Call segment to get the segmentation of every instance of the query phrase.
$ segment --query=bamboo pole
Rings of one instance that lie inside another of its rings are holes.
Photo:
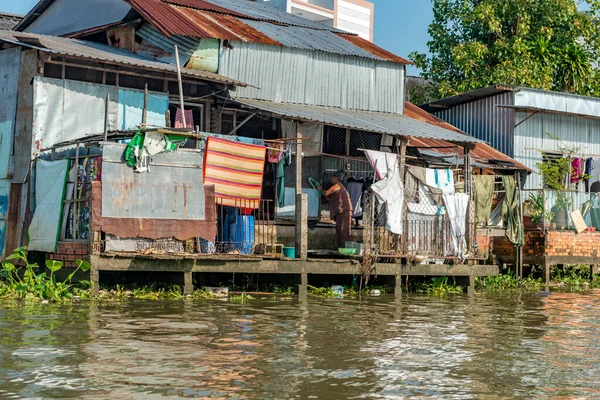
[[[178,48],[176,44],[174,47],[175,51],[176,64],[177,68],[177,75],[179,92],[180,102],[180,106],[182,117],[183,127],[187,129],[187,123],[185,114],[183,89],[181,75],[181,69],[179,59],[179,57]]]

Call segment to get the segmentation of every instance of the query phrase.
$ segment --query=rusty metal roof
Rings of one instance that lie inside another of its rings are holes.
[[[311,50],[325,51],[330,53],[367,58],[404,64],[411,64],[408,60],[393,54],[355,35],[298,17],[252,1],[236,0],[125,0],[141,15],[167,37],[176,36],[206,38],[252,42]]]
[[[485,143],[476,143],[474,148],[471,152],[471,156],[476,160],[487,165],[487,167],[495,169],[517,169],[532,172],[528,167]],[[421,149],[433,148],[438,153],[452,155],[463,153],[463,148],[443,140],[437,139],[410,137],[409,142],[409,146],[417,147]],[[452,131],[467,135],[463,131],[425,111],[409,102],[405,102],[405,109],[404,114],[411,118]]]
[[[23,16],[14,14],[0,12],[0,30],[12,30],[23,18]]]
[[[141,69],[172,73],[177,73],[177,67],[173,64],[161,62],[135,54],[129,51],[94,42],[28,33],[12,31],[0,31],[0,41],[14,44],[62,56],[69,56],[111,64],[140,68]],[[245,83],[210,72],[186,68],[182,68],[181,73],[185,76],[225,84],[240,86],[246,86]]]

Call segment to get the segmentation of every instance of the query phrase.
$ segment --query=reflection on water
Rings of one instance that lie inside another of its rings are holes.
[[[359,300],[313,299],[301,303],[296,300],[255,300],[243,305],[221,301],[194,301],[172,302],[138,301],[126,304],[24,305],[4,304],[0,307],[0,398],[87,398],[91,399],[140,398],[303,398],[403,398],[409,396],[428,396],[450,398],[517,398],[546,397],[585,398],[600,396],[600,352],[598,338],[600,330],[600,292],[585,294],[554,293],[547,297],[515,293],[437,298],[409,294],[398,301],[384,297]]]

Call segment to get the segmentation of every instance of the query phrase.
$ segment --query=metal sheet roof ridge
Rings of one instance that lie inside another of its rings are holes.
[[[447,104],[451,104],[451,107],[467,103],[506,92],[514,91],[520,89],[517,86],[505,84],[495,84],[470,91],[447,97],[420,105],[418,106],[428,112],[436,111],[440,111],[448,107]]]
[[[370,53],[378,57],[387,61],[391,61],[407,65],[415,65],[412,62],[402,57],[396,55],[357,35],[346,33],[336,33],[337,36]]]
[[[233,98],[232,100],[240,104],[270,112],[274,114],[304,120],[346,127],[352,129],[402,136],[428,138],[464,143],[483,143],[483,141],[468,135],[452,131],[399,114],[345,109],[334,107],[321,106],[291,103],[280,103],[261,100],[241,98]],[[400,130],[398,125],[403,125]]]
[[[55,0],[40,0],[23,18],[13,29],[17,31],[21,31],[24,29],[37,19],[37,17],[53,4]]]
[[[31,48],[35,48],[41,51],[57,54],[64,56],[71,56],[121,65],[126,65],[144,69],[165,71],[172,73],[176,73],[176,66],[172,64],[151,59],[138,55],[127,50],[121,49],[98,43],[76,39],[14,31],[0,31],[0,41],[4,41],[18,45]],[[239,86],[247,86],[246,83],[225,77],[214,73],[192,69],[182,68],[182,74],[197,78],[209,80],[225,84],[231,84]],[[21,40],[25,38],[35,39],[38,43],[29,43]]]

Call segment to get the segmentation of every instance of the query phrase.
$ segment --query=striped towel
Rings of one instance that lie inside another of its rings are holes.
[[[211,184],[215,186],[215,196],[218,204],[242,208],[253,209],[259,208],[261,196],[266,148],[262,146],[231,141],[212,137],[207,139],[203,173],[205,184]]]

